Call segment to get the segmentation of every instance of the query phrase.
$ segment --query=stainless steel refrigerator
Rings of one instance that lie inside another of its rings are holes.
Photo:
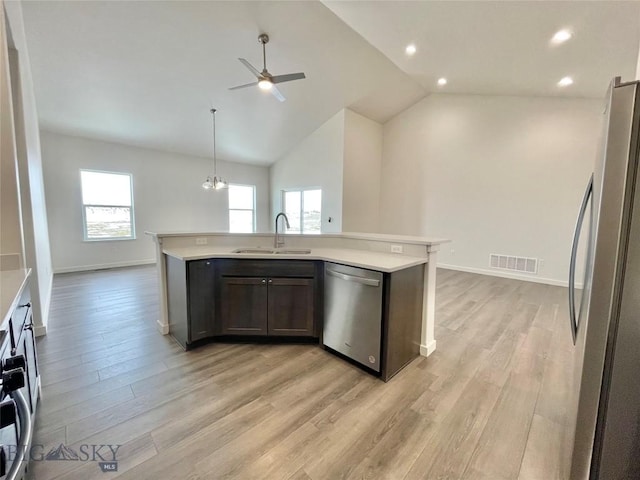
[[[571,328],[575,345],[575,385],[571,420],[575,422],[571,471],[571,479],[640,479],[640,181],[638,174],[640,139],[640,82],[623,83],[617,78],[612,81],[607,94],[608,101],[604,113],[603,134],[594,172],[582,202],[572,249],[569,287]]]

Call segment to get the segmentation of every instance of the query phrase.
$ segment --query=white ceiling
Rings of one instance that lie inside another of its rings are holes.
[[[626,80],[634,79],[640,41],[640,2],[634,1],[346,1],[324,1],[326,5],[352,28],[430,92],[513,95],[603,97],[611,78],[620,74]],[[569,29],[575,36],[563,45],[552,45],[550,39],[559,29]],[[569,88],[558,88],[557,81],[566,76],[571,76],[575,83]],[[418,50],[411,58],[405,54],[405,47],[413,42]],[[447,86],[439,88],[436,82],[441,77],[448,78]]]
[[[364,1],[354,2],[274,1],[261,2],[175,1],[74,2],[69,1],[23,1],[25,24],[41,125],[46,130],[207,157],[212,153],[210,106],[217,108],[217,152],[220,159],[267,165],[287,152],[339,110],[347,106],[382,123],[430,92],[601,97],[611,76],[634,77],[640,39],[640,2],[454,2],[397,2]],[[256,36],[265,31],[272,37],[267,47],[267,65],[272,75],[304,71],[308,79],[284,84],[279,88],[288,100],[282,103],[255,88],[229,92],[227,88],[254,80],[236,58],[242,56],[259,68],[262,56]],[[564,45],[551,47],[548,40],[558,28],[571,28],[576,36]],[[576,84],[561,90],[555,84],[564,75],[573,75]],[[406,57],[403,48],[412,41],[419,50],[413,58]],[[444,75],[450,84],[439,89],[434,82]]]

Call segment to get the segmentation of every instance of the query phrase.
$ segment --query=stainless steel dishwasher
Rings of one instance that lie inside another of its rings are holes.
[[[383,273],[325,262],[325,299],[323,341],[324,345],[380,373],[383,285]]]

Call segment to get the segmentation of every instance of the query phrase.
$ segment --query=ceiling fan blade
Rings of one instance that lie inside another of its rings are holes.
[[[287,74],[283,75],[279,75],[271,77],[271,80],[274,84],[286,82],[296,80],[303,79],[307,78],[303,72],[298,72],[300,73]]]
[[[258,78],[260,79],[262,77],[261,73],[246,60],[247,59],[242,58],[238,58],[239,61],[247,68]]]
[[[245,88],[258,85],[258,82],[254,82],[250,83],[233,87],[229,88],[229,90],[234,90],[238,89]]]
[[[270,89],[271,94],[275,97],[281,102],[284,102],[286,99],[282,94],[276,87],[277,86],[273,85],[272,86]]]

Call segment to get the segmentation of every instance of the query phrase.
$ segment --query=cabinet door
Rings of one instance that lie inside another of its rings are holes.
[[[221,277],[221,328],[222,334],[235,335],[267,335],[267,307],[268,291],[266,278],[254,277]]]
[[[30,403],[32,414],[35,410],[39,393],[38,390],[38,379],[39,373],[38,369],[37,356],[35,337],[33,331],[33,325],[32,314],[30,312],[25,325],[22,337],[22,341],[24,342],[24,348],[26,355],[26,364],[28,376],[28,387],[30,398]],[[27,379],[25,377],[25,383],[27,383]]]
[[[215,275],[214,268],[215,264],[213,260],[188,261],[189,315],[189,342],[191,342],[211,336],[213,331],[213,327],[215,306]]]
[[[17,347],[15,351],[16,355],[23,355],[25,359],[25,377],[24,379],[25,385],[21,390],[22,394],[29,404],[31,413],[35,411],[38,393],[37,388],[37,371],[34,344],[32,329],[25,329],[19,339]]]
[[[268,307],[269,312],[268,329],[269,335],[294,336],[314,336],[314,280],[310,278],[269,278],[268,283],[269,290]]]
[[[21,295],[17,306],[11,315],[10,324],[9,322],[12,342],[12,348],[17,348],[17,343],[27,319],[31,312],[31,299],[29,286],[27,285]]]

